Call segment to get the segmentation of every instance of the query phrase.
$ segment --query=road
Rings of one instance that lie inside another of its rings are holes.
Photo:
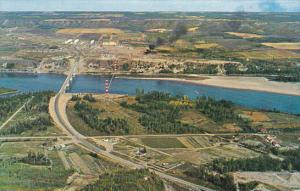
[[[28,101],[23,104],[15,113],[11,116],[0,126],[0,131],[2,129],[15,117],[26,105],[27,104],[34,98],[32,96]]]
[[[255,136],[253,135],[260,136],[265,136],[265,134],[259,133],[215,133],[200,133],[198,134],[145,134],[127,135],[122,135],[100,136],[91,136],[89,137],[98,138],[139,138],[156,137],[181,137],[198,136],[236,136],[237,134],[240,135],[250,135]]]
[[[179,178],[168,175],[153,169],[145,164],[137,164],[119,157],[112,154],[108,152],[103,150],[95,145],[87,141],[87,137],[84,136],[75,130],[68,120],[66,112],[66,106],[68,101],[72,96],[65,94],[66,90],[71,78],[75,72],[80,60],[79,54],[69,73],[60,90],[57,94],[50,102],[49,106],[50,114],[57,126],[63,130],[66,134],[72,138],[75,144],[81,147],[90,152],[96,153],[97,155],[105,157],[121,165],[126,166],[133,169],[138,169],[147,168],[162,178],[169,181],[180,184],[193,190],[206,191],[212,191],[214,190],[201,186],[197,185]]]

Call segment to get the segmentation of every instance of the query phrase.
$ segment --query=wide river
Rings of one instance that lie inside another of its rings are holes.
[[[193,99],[199,96],[204,95],[213,97],[217,99],[222,99],[229,100],[237,104],[253,108],[264,109],[274,109],[289,113],[300,114],[300,96],[296,96],[263,92],[246,90],[233,89],[200,85],[191,84],[180,82],[160,80],[149,80],[127,79],[116,79],[113,80],[110,89],[110,93],[134,95],[137,88],[147,91],[156,90],[168,92],[175,95],[186,95]],[[16,89],[22,92],[49,90],[58,91],[66,76],[55,74],[0,74],[0,87],[4,87]],[[70,92],[78,93],[83,92],[100,93],[104,93],[104,83],[107,78],[99,76],[85,75],[80,75],[76,77],[71,86]]]

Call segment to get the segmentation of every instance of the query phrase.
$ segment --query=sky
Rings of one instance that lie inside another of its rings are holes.
[[[200,12],[204,11],[211,12],[252,12],[300,12],[300,0],[0,0],[0,11],[141,11],[139,12],[148,11],[173,11],[196,12]]]

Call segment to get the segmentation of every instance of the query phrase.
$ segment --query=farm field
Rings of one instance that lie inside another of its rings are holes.
[[[155,148],[185,148],[185,145],[183,144],[175,138],[142,138],[141,140],[143,144],[144,144],[150,147]]]
[[[251,59],[269,60],[275,59],[279,59],[279,60],[291,58],[289,59],[295,59],[300,58],[300,55],[296,53],[286,50],[276,50],[276,49],[274,50],[254,51],[247,51],[239,52],[235,53],[238,54],[240,56]]]
[[[263,45],[271,47],[278,49],[289,50],[300,50],[300,43],[297,42],[293,43],[287,43],[283,42],[281,43],[262,43]]]
[[[123,32],[122,30],[115,28],[103,28],[95,29],[79,28],[71,28],[69,29],[61,29],[56,32],[59,34],[122,34]]]
[[[117,140],[114,145],[115,152],[119,152],[123,155],[130,158],[134,158],[140,160],[144,160],[150,162],[151,164],[166,168],[162,163],[168,163],[169,169],[170,166],[182,163],[191,163],[197,165],[208,163],[216,159],[221,158],[225,158],[229,159],[236,158],[243,158],[259,156],[259,153],[243,147],[236,145],[238,144],[229,143],[225,140],[217,136],[208,136],[202,135],[200,136],[191,136],[169,137],[160,136],[131,138],[124,140]],[[137,155],[138,149],[145,147],[147,151],[147,157]]]
[[[244,33],[234,32],[225,32],[228,34],[233,35],[239,37],[246,38],[244,39],[253,38],[262,38],[265,36],[261,35],[248,33]]]
[[[281,128],[286,129],[295,130],[299,129],[300,125],[300,120],[298,116],[295,116],[287,114],[282,113],[266,112],[264,113],[247,111],[245,115],[250,118],[253,122],[254,126],[260,126],[267,129],[272,129],[274,130],[283,129]]]

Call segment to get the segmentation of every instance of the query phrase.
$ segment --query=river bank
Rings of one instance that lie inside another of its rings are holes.
[[[132,76],[120,76],[116,78],[127,79],[132,79],[155,80],[162,80],[175,81],[183,83],[189,83],[201,85],[205,85],[219,87],[237,89],[258,91],[274,93],[289,95],[293,95],[300,96],[300,83],[284,82],[271,81],[266,78],[262,77],[255,77],[233,76],[198,76],[202,78],[200,79],[182,78],[162,77]]]

